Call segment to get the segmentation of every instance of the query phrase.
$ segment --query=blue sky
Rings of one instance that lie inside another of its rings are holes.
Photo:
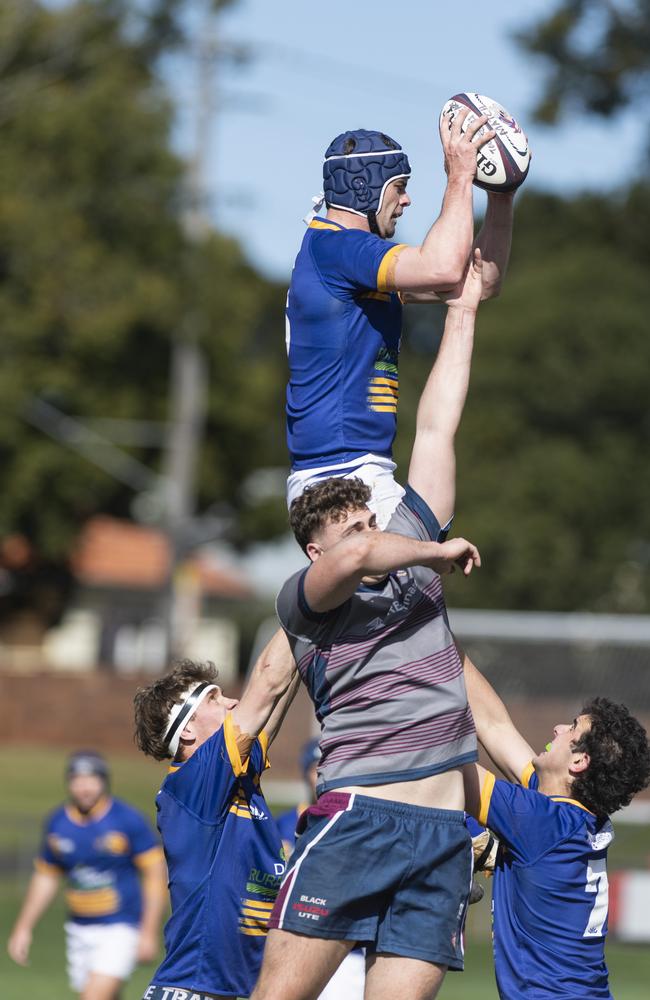
[[[629,112],[610,122],[573,116],[552,130],[532,123],[530,113],[544,76],[544,66],[522,53],[511,39],[512,33],[553,8],[549,0],[529,0],[525,5],[495,0],[490,4],[466,2],[461,17],[451,5],[423,0],[334,0],[317,5],[306,0],[242,0],[219,18],[218,29],[221,40],[248,45],[254,57],[246,68],[223,67],[217,75],[214,98],[216,108],[206,171],[206,185],[212,213],[219,226],[239,238],[252,262],[268,275],[287,281],[304,228],[302,218],[319,188],[323,149],[336,134],[349,128],[363,127],[384,130],[403,143],[414,170],[409,189],[413,202],[397,233],[401,241],[419,243],[439,210],[445,183],[436,120],[443,101],[460,90],[475,90],[500,100],[520,121],[529,136],[534,158],[527,184],[565,192],[612,187],[625,181],[639,166],[646,135]],[[175,72],[172,87],[180,106],[176,141],[181,149],[188,149],[195,88],[189,75]],[[484,195],[477,191],[476,205],[480,210]]]

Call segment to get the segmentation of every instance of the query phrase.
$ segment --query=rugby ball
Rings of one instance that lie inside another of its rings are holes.
[[[473,183],[484,190],[495,192],[512,192],[522,184],[528,173],[531,157],[527,137],[513,116],[497,101],[474,92],[458,93],[444,104],[440,117],[440,128],[450,127],[460,110],[467,107],[470,111],[463,123],[462,132],[481,115],[489,115],[489,122],[479,131],[479,135],[490,130],[496,131],[495,137],[477,152],[477,173]]]

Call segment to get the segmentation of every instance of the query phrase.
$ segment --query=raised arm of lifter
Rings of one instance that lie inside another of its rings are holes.
[[[352,596],[361,582],[377,583],[390,572],[418,565],[429,567],[440,574],[449,573],[458,567],[468,576],[474,565],[480,566],[480,556],[476,547],[465,539],[455,538],[444,543],[428,542],[389,532],[369,529],[358,531],[322,552],[309,568],[304,579],[304,596],[311,610],[320,613],[337,608]]]
[[[460,128],[466,116],[462,113],[457,115],[450,130],[443,126],[441,134],[448,180],[440,215],[419,247],[404,247],[394,255],[388,286],[401,291],[435,291],[452,289],[460,281],[470,253],[473,239],[473,216],[472,185],[477,165],[477,150],[495,135],[491,130],[479,138],[477,133],[487,120],[486,116],[479,118],[463,133]]]
[[[420,399],[417,413],[415,438],[408,475],[408,483],[426,502],[435,515],[440,525],[446,525],[454,512],[456,475],[455,436],[459,426],[468,390],[474,335],[475,317],[482,293],[482,262],[480,251],[475,250],[459,295],[447,299],[448,309],[442,341],[434,364]]]
[[[487,209],[483,224],[474,244],[480,249],[483,262],[483,283],[482,300],[497,297],[500,292],[507,268],[510,254],[512,239],[514,192],[508,193],[488,192]]]
[[[240,731],[238,742],[240,753],[245,754],[258,734],[264,728],[271,742],[297,689],[299,681],[295,661],[283,630],[278,630],[259,656],[253,668],[248,682],[239,702],[232,711],[233,720]]]
[[[495,764],[509,780],[519,782],[524,769],[534,755],[534,751],[516,728],[502,700],[464,652],[457,644],[463,665],[465,682],[469,704],[474,718],[478,739]]]

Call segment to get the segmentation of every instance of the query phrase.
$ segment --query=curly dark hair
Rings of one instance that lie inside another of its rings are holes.
[[[218,672],[216,666],[210,662],[203,663],[185,659],[177,663],[171,672],[144,688],[139,688],[134,697],[135,721],[134,739],[139,748],[146,754],[160,760],[171,758],[171,754],[164,738],[164,734],[170,710],[174,704],[181,701],[181,696],[190,685],[203,682],[216,683]]]
[[[326,522],[336,522],[342,520],[347,513],[367,507],[371,494],[371,489],[357,477],[346,478],[338,477],[330,477],[305,488],[304,492],[290,504],[290,524],[297,541],[305,552],[315,533],[325,526]]]
[[[629,803],[635,793],[647,786],[650,780],[650,747],[647,734],[642,725],[630,713],[625,705],[614,703],[605,697],[597,697],[587,703],[581,713],[590,717],[591,725],[573,744],[574,748],[589,755],[590,760],[588,768],[573,779],[571,795],[598,816],[607,816]]]

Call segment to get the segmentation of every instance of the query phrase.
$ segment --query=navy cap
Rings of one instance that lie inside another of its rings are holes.
[[[66,780],[82,775],[95,775],[100,777],[106,782],[108,782],[110,775],[108,764],[105,758],[98,752],[91,750],[80,750],[71,754],[67,762],[65,772]]]

